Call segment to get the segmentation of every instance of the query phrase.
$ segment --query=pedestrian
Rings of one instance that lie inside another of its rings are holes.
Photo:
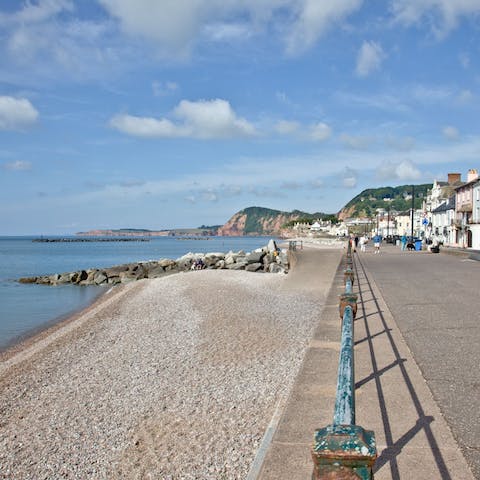
[[[407,237],[405,232],[401,238],[401,250],[404,251],[406,250],[407,241]]]
[[[357,248],[359,243],[359,239],[358,235],[355,235],[354,240],[355,245],[355,249]]]
[[[349,240],[351,248],[351,249],[354,253],[355,251],[356,253],[355,242],[353,235],[351,235]]]
[[[365,253],[366,251],[366,246],[368,242],[368,238],[365,233],[365,235],[362,236],[359,241],[360,245],[360,250]]]
[[[380,249],[380,246],[382,238],[378,233],[374,236],[373,240],[374,244],[374,252],[375,254],[379,253]]]

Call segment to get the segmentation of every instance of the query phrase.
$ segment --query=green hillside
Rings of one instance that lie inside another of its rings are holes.
[[[339,212],[339,216],[344,217],[370,217],[375,215],[376,209],[381,208],[395,210],[400,212],[410,209],[412,204],[412,199],[407,197],[412,194],[412,185],[404,185],[395,187],[384,187],[373,189],[367,189],[363,191],[346,204],[344,208]],[[421,208],[423,201],[427,194],[428,190],[432,188],[432,184],[414,185],[414,206],[416,209]]]
[[[279,217],[285,218],[285,222],[282,227],[287,227],[292,225],[296,222],[308,222],[310,223],[319,218],[327,218],[336,220],[336,215],[330,214],[325,214],[320,212],[312,213],[303,212],[299,210],[293,210],[292,212],[288,212],[261,207],[249,207],[237,213],[239,215],[246,214],[246,219],[244,233],[245,235],[261,232],[263,231],[265,223],[269,220],[274,220]]]

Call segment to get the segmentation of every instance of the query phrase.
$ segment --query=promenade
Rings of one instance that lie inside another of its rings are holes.
[[[379,256],[371,251],[355,254],[355,291],[359,294],[357,316],[355,322],[356,424],[375,431],[379,455],[374,468],[376,480],[420,479],[425,480],[480,479],[480,415],[478,410],[479,384],[478,366],[480,358],[478,325],[480,300],[478,296],[479,262],[456,256],[418,252],[403,252],[393,245],[383,245]],[[313,465],[309,452],[315,429],[332,423],[340,340],[340,320],[338,312],[338,296],[343,290],[343,265],[340,265],[296,382],[270,442],[265,448],[264,460],[255,478],[300,480],[310,477]],[[299,251],[297,273],[301,273],[305,259],[309,264],[316,253]],[[303,270],[313,284],[317,280],[311,271]]]

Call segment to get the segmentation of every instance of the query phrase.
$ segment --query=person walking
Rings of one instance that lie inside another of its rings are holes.
[[[375,254],[379,253],[380,249],[380,245],[382,240],[382,238],[378,233],[374,236],[373,240],[374,244],[374,252]]]
[[[361,252],[365,253],[366,251],[366,246],[368,242],[368,238],[366,234],[362,236],[359,241],[360,245],[360,248]]]
[[[407,241],[407,237],[405,232],[401,238],[401,250],[404,251],[406,250]]]

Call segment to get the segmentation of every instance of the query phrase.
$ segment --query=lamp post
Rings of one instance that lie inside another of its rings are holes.
[[[389,232],[390,216],[390,207],[388,207],[387,210],[387,239],[389,236]]]
[[[415,193],[414,189],[414,185],[412,185],[412,192],[411,211],[411,236],[413,240],[414,232],[414,197]]]

